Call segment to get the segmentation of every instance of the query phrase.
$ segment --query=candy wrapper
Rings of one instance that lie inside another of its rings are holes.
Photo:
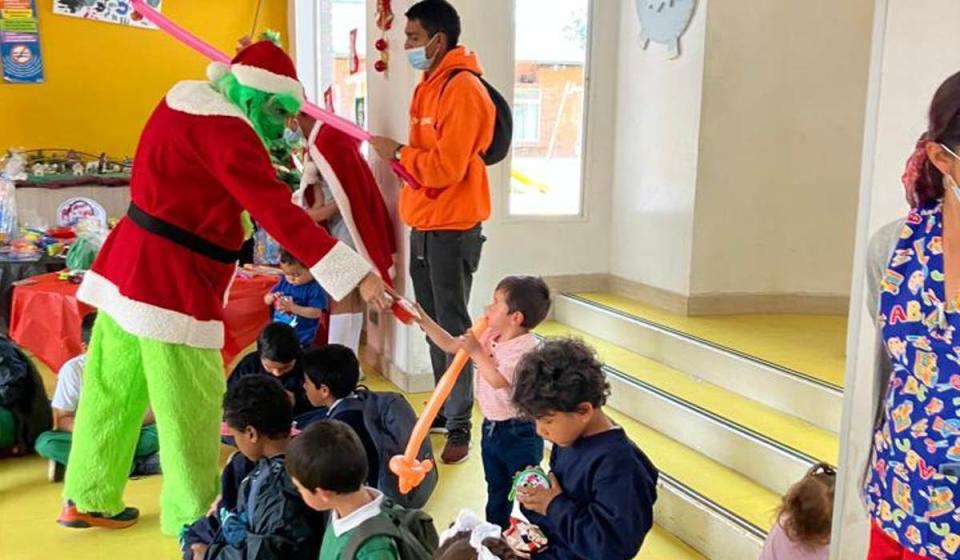
[[[503,535],[504,539],[514,552],[523,557],[528,558],[546,549],[548,545],[548,541],[545,535],[538,526],[513,518],[510,521],[510,527]]]
[[[510,493],[508,497],[511,501],[516,499],[517,490],[521,488],[549,488],[551,485],[548,477],[545,471],[539,467],[532,467],[523,470],[516,474],[513,481],[513,485]]]

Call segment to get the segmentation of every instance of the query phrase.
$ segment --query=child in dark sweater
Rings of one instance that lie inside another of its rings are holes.
[[[316,407],[322,407],[327,411],[326,418],[343,422],[352,428],[359,438],[367,455],[368,470],[367,485],[376,489],[380,470],[377,449],[369,432],[366,427],[363,411],[349,406],[344,402],[355,398],[360,372],[358,359],[350,348],[337,344],[329,344],[325,346],[307,351],[303,357],[303,364],[305,375],[304,389],[311,404]]]
[[[600,364],[591,348],[577,340],[550,340],[524,357],[518,366],[512,401],[521,412],[535,419],[538,433],[554,445],[550,463],[550,488],[520,488],[517,493],[523,514],[543,531],[549,540],[548,549],[537,555],[538,559],[628,560],[635,557],[652,525],[658,471],[646,456],[602,410],[610,390]]]

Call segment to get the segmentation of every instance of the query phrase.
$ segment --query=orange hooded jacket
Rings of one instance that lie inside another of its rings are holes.
[[[480,155],[492,142],[496,110],[483,84],[471,72],[483,74],[476,54],[461,46],[448,52],[434,72],[422,80],[415,90],[410,111],[409,144],[400,150],[400,162],[420,184],[421,188],[414,189],[408,185],[401,190],[399,204],[400,216],[407,225],[420,230],[466,230],[489,218],[491,208],[488,174]],[[458,70],[467,70],[451,78],[449,74]]]

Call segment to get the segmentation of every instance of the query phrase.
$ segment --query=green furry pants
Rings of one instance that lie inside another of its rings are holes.
[[[177,535],[182,526],[193,522],[204,515],[218,492],[219,429],[225,383],[220,352],[145,339],[129,334],[102,311],[96,320],[84,371],[84,382],[77,413],[71,453],[65,480],[64,497],[73,501],[80,512],[99,512],[112,516],[124,510],[123,493],[139,436],[143,416],[149,402],[154,412],[159,438],[163,485],[161,496],[161,525],[163,533]]]

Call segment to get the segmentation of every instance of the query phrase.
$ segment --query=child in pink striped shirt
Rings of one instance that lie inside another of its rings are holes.
[[[544,441],[538,436],[533,421],[521,417],[511,402],[516,367],[522,357],[537,346],[537,338],[530,332],[545,319],[551,306],[550,290],[541,278],[529,276],[509,276],[501,281],[495,290],[492,303],[484,311],[489,327],[478,339],[468,332],[458,338],[453,337],[420,310],[421,326],[433,342],[450,355],[462,348],[468,351],[475,365],[476,375],[475,386],[476,399],[484,416],[481,451],[487,488],[486,520],[507,529],[512,505],[508,497],[515,473],[529,466],[541,464]]]

